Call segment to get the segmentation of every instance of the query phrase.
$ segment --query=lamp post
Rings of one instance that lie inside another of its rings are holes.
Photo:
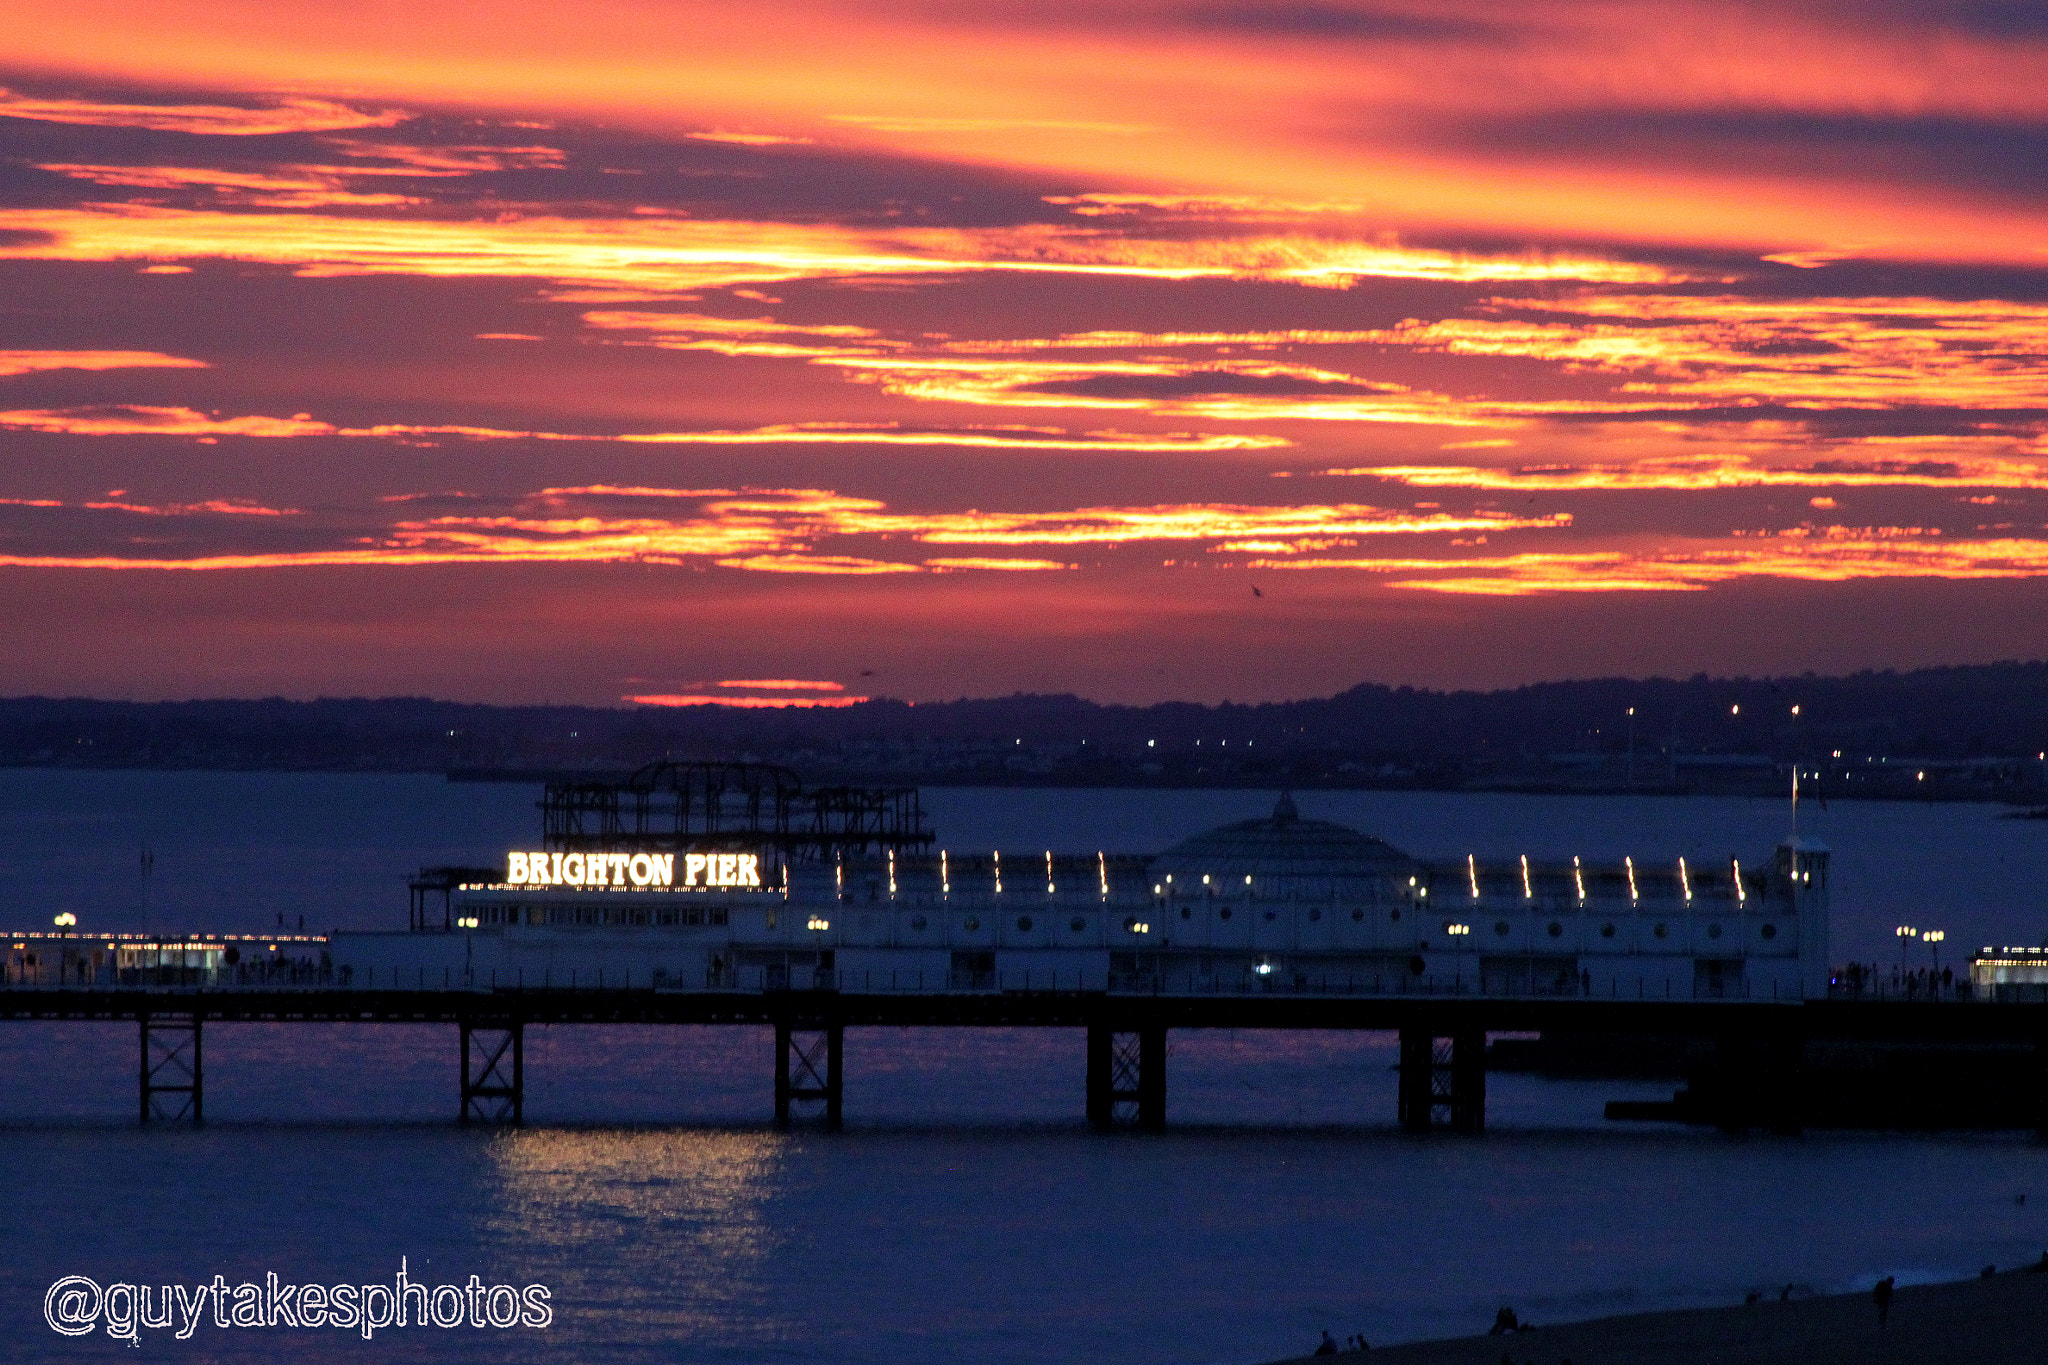
[[[1894,929],[1901,943],[1901,954],[1900,958],[1902,973],[1905,969],[1907,964],[1906,954],[1907,952],[1906,939],[1918,937],[1919,930],[1911,926],[1899,926]]]
[[[1939,945],[1945,938],[1945,930],[1931,929],[1921,932],[1921,941],[1929,945],[1931,950],[1933,967],[1938,973],[1939,967]]]
[[[1634,751],[1635,735],[1635,722],[1636,708],[1630,705],[1627,709],[1627,744],[1626,777],[1628,789],[1633,790],[1635,783],[1635,755]]]

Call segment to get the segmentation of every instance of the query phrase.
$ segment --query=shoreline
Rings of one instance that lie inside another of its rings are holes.
[[[1714,1308],[1668,1310],[1591,1319],[1494,1336],[1481,1335],[1372,1348],[1368,1353],[1289,1357],[1272,1365],[1314,1365],[1317,1361],[1379,1362],[1383,1365],[1633,1365],[1889,1365],[1936,1361],[1949,1365],[2001,1365],[2042,1357],[2048,1332],[2048,1262],[1983,1278],[1901,1287],[1896,1291],[1887,1325],[1881,1326],[1869,1291]],[[1329,1329],[1340,1334],[1345,1325],[1333,1322]]]

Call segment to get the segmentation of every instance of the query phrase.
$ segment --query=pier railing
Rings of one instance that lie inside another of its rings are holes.
[[[1582,978],[1574,975],[1535,982],[1524,976],[1497,977],[1478,973],[1341,972],[1201,973],[1108,971],[1068,968],[1028,968],[999,971],[889,970],[731,966],[693,972],[618,967],[468,970],[458,967],[366,967],[258,962],[217,968],[168,967],[109,970],[58,977],[51,973],[0,972],[0,991],[133,990],[279,991],[402,990],[505,992],[818,993],[925,995],[1101,994],[1143,997],[1302,997],[1567,999],[1633,1001],[1731,1000],[1790,1001],[1800,998],[1796,988],[1771,981],[1689,981],[1662,976]],[[1866,988],[1863,999],[1902,998],[1881,995]]]

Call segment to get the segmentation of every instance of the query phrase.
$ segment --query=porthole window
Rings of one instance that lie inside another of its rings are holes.
[[[1269,909],[1264,912],[1264,918],[1268,923],[1277,919],[1277,912],[1273,910]]]
[[[1707,930],[1708,938],[1717,939],[1722,936],[1722,927],[1718,924],[1711,924]]]
[[[1220,918],[1227,921],[1231,918],[1232,912],[1228,906],[1220,910]]]
[[[1308,918],[1310,922],[1319,922],[1322,916],[1320,909],[1311,909],[1308,913]]]
[[[1657,923],[1652,930],[1655,937],[1662,939],[1668,936],[1668,926],[1663,923]]]
[[[1767,940],[1775,938],[1777,932],[1775,926],[1771,924],[1765,924],[1761,926],[1760,933],[1761,937]]]
[[[1085,931],[1086,926],[1086,921],[1083,917],[1077,916],[1070,919],[1070,930],[1077,933]]]
[[[977,931],[980,927],[980,923],[978,918],[970,915],[963,923],[963,928],[970,932]]]
[[[923,932],[928,926],[928,921],[926,916],[920,914],[912,917],[911,922],[911,927],[914,931]]]
[[[1390,922],[1399,922],[1401,918],[1401,911],[1397,908],[1390,911]],[[1354,918],[1362,918],[1362,912],[1354,912]]]
[[[1610,939],[1615,937],[1617,931],[1616,926],[1612,923],[1607,923],[1602,926],[1600,931],[1601,937]]]
[[[1508,921],[1504,920],[1499,920],[1494,927],[1497,936],[1507,936],[1510,932],[1510,926]]]
[[[1351,916],[1354,922],[1362,921],[1364,917],[1364,911],[1361,909],[1354,909]]]
[[[1180,917],[1184,920],[1191,919],[1192,912],[1190,907],[1183,906],[1180,910]]]
[[[1554,938],[1561,937],[1563,933],[1563,927],[1561,922],[1553,921],[1548,924],[1547,929],[1549,936]]]
[[[1021,932],[1030,932],[1034,926],[1034,922],[1030,916],[1020,916],[1017,921],[1017,929]]]

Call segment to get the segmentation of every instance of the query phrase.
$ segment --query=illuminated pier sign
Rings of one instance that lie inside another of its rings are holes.
[[[509,852],[506,882],[514,886],[595,888],[606,887],[672,888],[676,886],[757,889],[762,886],[759,854],[713,853],[682,854],[683,876],[679,883],[675,877],[677,854],[566,853],[534,852]]]

